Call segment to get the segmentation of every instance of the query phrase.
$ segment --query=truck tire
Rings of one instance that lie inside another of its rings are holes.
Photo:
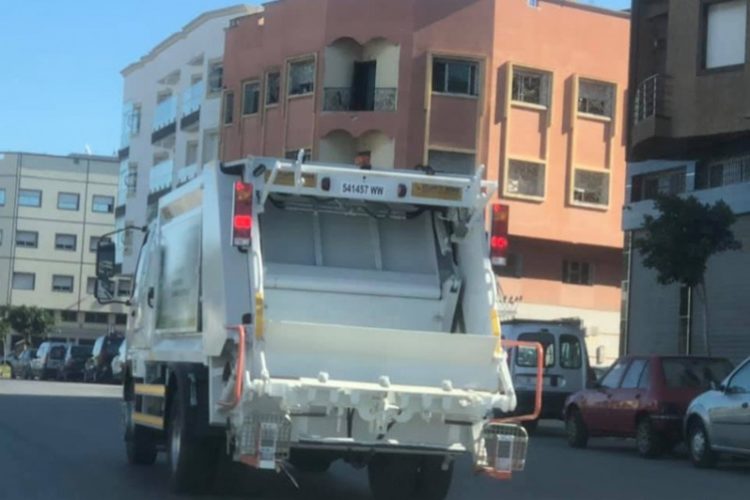
[[[452,462],[446,471],[442,469],[444,458],[440,456],[428,456],[375,454],[368,465],[368,478],[371,491],[375,500],[405,500],[409,499],[428,500],[442,500],[447,496],[450,486],[453,470]]]
[[[167,450],[170,475],[169,484],[172,491],[177,494],[200,493],[209,489],[214,477],[215,467],[218,460],[218,452],[217,441],[209,438],[197,435],[193,431],[194,426],[188,410],[188,399],[177,383],[174,387],[169,406],[169,420],[167,428]]]
[[[134,403],[131,401],[125,403],[126,410],[125,423],[125,435],[126,453],[129,465],[152,465],[155,463],[157,456],[156,437],[154,431],[134,424],[132,416],[134,409]]]

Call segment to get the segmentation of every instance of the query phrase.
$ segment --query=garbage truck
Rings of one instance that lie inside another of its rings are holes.
[[[483,180],[481,168],[474,176],[436,174],[428,170],[382,169],[308,162],[301,155],[295,160],[259,157],[206,166],[200,175],[160,198],[154,220],[146,227],[124,229],[145,232],[128,304],[127,353],[123,371],[124,434],[127,457],[131,464],[153,464],[159,452],[166,452],[172,491],[197,492],[209,488],[221,458],[294,477],[296,471],[323,472],[337,459],[366,469],[374,498],[444,499],[450,485],[455,460],[467,454],[477,472],[504,479],[524,467],[528,435],[516,422],[497,417],[513,412],[516,402],[495,305],[498,292],[490,252],[502,252],[507,242],[502,235],[489,236],[484,220],[497,184]],[[96,297],[102,304],[116,301],[116,233],[101,239],[97,248]]]

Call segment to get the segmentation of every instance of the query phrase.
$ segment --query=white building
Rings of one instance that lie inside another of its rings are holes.
[[[91,342],[111,328],[124,328],[126,316],[121,305],[99,305],[94,298],[95,250],[99,236],[114,230],[114,209],[118,178],[117,158],[86,155],[53,156],[44,154],[0,152],[0,305],[25,305],[42,307],[53,312],[56,323],[48,336],[72,341]],[[124,298],[129,295],[130,281],[123,278],[118,287],[119,295]],[[4,339],[8,347],[14,339],[10,335]]]
[[[219,145],[219,123],[222,89],[224,30],[234,18],[255,12],[260,8],[239,5],[203,13],[180,30],[160,43],[138,61],[129,65],[121,72],[124,78],[123,115],[121,148],[118,154],[120,161],[120,179],[117,198],[116,223],[118,228],[132,225],[143,226],[155,215],[156,202],[163,193],[195,176],[205,163],[218,159]],[[120,238],[118,261],[122,263],[122,274],[133,274],[140,241],[140,232],[129,231]]]

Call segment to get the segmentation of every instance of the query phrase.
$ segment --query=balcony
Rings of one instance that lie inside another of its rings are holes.
[[[176,130],[176,99],[174,95],[170,95],[158,103],[155,110],[152,131],[152,143],[157,143],[172,135]]]
[[[173,160],[165,160],[152,167],[149,176],[149,193],[152,194],[161,192],[170,189],[172,185],[173,173]]]
[[[177,173],[177,177],[176,181],[178,186],[182,185],[200,174],[200,167],[196,164],[192,164],[179,169],[178,169]]]
[[[204,84],[202,80],[194,83],[182,93],[182,104],[180,126],[180,130],[197,130],[200,116],[200,109],[204,94]]]
[[[671,110],[670,101],[672,93],[671,89],[672,81],[667,75],[655,74],[645,79],[636,90],[633,106],[633,125],[631,139],[631,146],[635,147],[640,143],[655,138],[669,136],[671,121]]]
[[[347,111],[379,111],[392,112],[396,110],[396,105],[397,89],[389,87],[387,88],[376,88],[366,91],[358,92],[356,88],[346,87],[332,87],[324,89],[324,103],[323,110],[336,112]]]

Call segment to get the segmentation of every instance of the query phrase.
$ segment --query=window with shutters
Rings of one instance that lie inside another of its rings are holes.
[[[55,249],[59,250],[72,251],[76,251],[76,242],[77,238],[76,235],[70,234],[61,234],[59,233],[55,235]]]

